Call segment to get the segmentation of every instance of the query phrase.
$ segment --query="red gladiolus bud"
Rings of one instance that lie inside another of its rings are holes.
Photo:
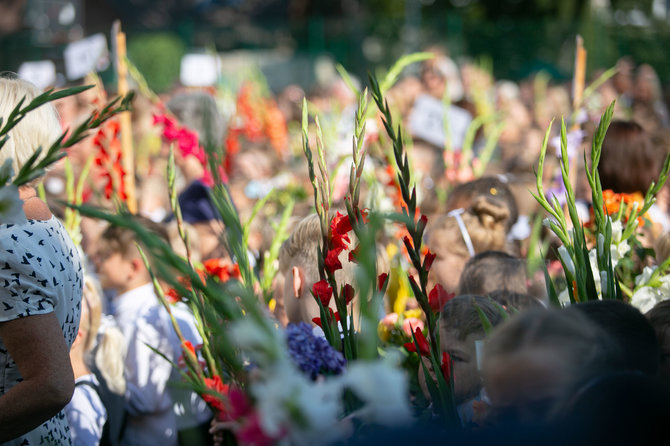
[[[434,261],[436,257],[436,254],[431,252],[432,251],[428,251],[425,255],[424,260],[424,269],[428,272],[429,272]]]
[[[388,275],[387,273],[383,273],[378,276],[378,287],[379,291],[383,291],[385,285],[388,277]]]
[[[455,293],[450,293],[445,290],[440,284],[436,284],[434,288],[430,292],[428,296],[429,304],[432,310],[437,313],[441,311],[445,303],[455,296]]]
[[[330,300],[332,296],[332,289],[328,283],[327,280],[323,279],[313,285],[312,290],[314,296],[318,298],[321,302],[324,307],[328,307]]]
[[[353,300],[355,293],[354,287],[349,284],[345,284],[343,288],[343,294],[345,298],[345,301],[347,305]]]
[[[359,253],[360,245],[360,244],[348,253],[348,258],[349,262],[356,263],[358,263],[357,258]]]
[[[444,378],[447,383],[449,383],[451,374],[451,360],[450,356],[447,352],[443,352],[442,355],[441,370]]]
[[[312,317],[312,322],[316,325],[323,329],[322,322],[320,317],[314,317],[313,319]]]
[[[418,353],[422,356],[430,357],[430,346],[427,340],[419,327],[414,330],[414,335],[416,339],[416,344],[413,342],[403,344],[407,350],[411,352],[417,352],[416,345],[417,343],[419,348]]]

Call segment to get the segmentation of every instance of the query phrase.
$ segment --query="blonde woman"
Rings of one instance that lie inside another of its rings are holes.
[[[67,445],[71,443],[67,420],[62,409],[70,400],[74,387],[73,373],[69,358],[69,349],[77,334],[79,321],[82,289],[82,267],[77,251],[63,226],[52,214],[47,205],[37,195],[34,183],[19,188],[19,193],[27,219],[17,224],[0,223],[0,371],[0,443],[23,445],[52,444]],[[9,159],[16,173],[36,151],[39,146],[47,148],[61,135],[61,127],[54,107],[50,104],[44,104],[31,112],[8,133],[8,139],[0,151],[0,166]],[[41,93],[34,85],[18,79],[0,78],[0,117],[5,123],[13,108],[25,97],[25,105]]]

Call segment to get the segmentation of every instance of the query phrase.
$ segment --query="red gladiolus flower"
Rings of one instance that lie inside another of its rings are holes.
[[[324,261],[324,265],[327,270],[331,273],[333,273],[338,270],[342,269],[342,265],[339,259],[339,255],[343,248],[335,248],[330,250],[329,250]]]
[[[382,291],[387,280],[388,276],[388,274],[387,273],[383,273],[378,276],[378,287],[379,291]]]
[[[429,272],[434,261],[436,257],[436,254],[431,252],[432,251],[428,251],[425,255],[424,260],[424,269],[428,272]]]
[[[419,349],[418,353],[422,356],[428,357],[430,354],[430,346],[427,340],[423,334],[420,328],[414,329],[414,335],[416,339],[416,343],[418,344]],[[405,348],[410,352],[417,352],[416,345],[414,342],[404,343]]]
[[[450,356],[447,352],[443,352],[442,355],[441,370],[444,378],[447,383],[449,383],[451,374],[451,360]]]
[[[348,234],[352,229],[348,215],[343,215],[338,211],[331,221],[330,227],[331,231],[331,245],[333,249],[347,249],[350,242]]]
[[[340,321],[340,317],[339,312],[335,312],[330,308],[328,308],[330,315],[330,322],[333,323],[333,321],[338,322]],[[311,318],[315,325],[320,326],[318,327],[323,328],[321,319],[320,317]]]
[[[217,278],[222,282],[226,282],[231,279],[240,279],[241,275],[239,269],[239,265],[233,263],[226,259],[216,258],[207,260],[203,263],[206,272],[210,275]]]
[[[343,294],[345,298],[345,301],[347,305],[353,300],[355,293],[354,287],[349,284],[345,284],[343,288]]]
[[[313,294],[319,299],[324,307],[328,307],[330,300],[332,296],[332,287],[328,284],[327,280],[324,279],[317,282],[313,285],[312,290]]]
[[[440,284],[436,284],[433,289],[429,293],[429,304],[432,310],[437,313],[441,311],[446,302],[452,299],[455,295],[455,293],[450,293],[445,290]]]
[[[178,302],[180,299],[180,297],[177,292],[174,288],[170,288],[165,294],[165,296],[168,302],[173,304]]]
[[[212,378],[204,378],[204,383],[207,388],[222,395],[227,395],[229,386],[223,383],[220,376],[216,375]],[[210,393],[203,392],[201,396],[206,403],[207,403],[219,413],[223,413],[226,412],[225,407],[221,398]]]

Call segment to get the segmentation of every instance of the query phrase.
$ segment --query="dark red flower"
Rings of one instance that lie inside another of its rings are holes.
[[[343,248],[335,248],[330,250],[329,250],[324,261],[324,265],[327,270],[331,273],[333,273],[338,270],[342,269],[342,265],[339,259],[339,255]]]
[[[414,330],[414,336],[418,345],[419,349],[418,353],[422,356],[428,357],[430,354],[430,348],[429,344],[427,340],[419,327]],[[417,352],[416,345],[414,342],[409,342],[404,344],[404,347],[410,352]]]
[[[434,261],[436,257],[436,254],[431,252],[432,251],[427,251],[424,258],[424,269],[428,272],[429,272]]]
[[[354,287],[349,284],[345,284],[343,288],[343,296],[345,297],[345,301],[347,305],[353,300],[355,293]]]
[[[387,281],[388,275],[387,273],[383,273],[378,276],[378,290],[382,292]]]
[[[449,383],[451,374],[451,360],[450,356],[447,352],[443,352],[442,355],[441,370],[444,378],[447,383]]]
[[[321,302],[324,307],[328,307],[330,300],[332,296],[332,289],[327,280],[323,279],[315,283],[312,288],[312,292]]]
[[[330,308],[328,308],[329,314],[330,314],[330,318],[329,320],[331,323],[340,321],[340,317],[339,312],[335,312]],[[316,325],[322,328],[323,328],[321,318],[319,317],[314,317],[316,318],[312,318],[312,322]]]
[[[429,304],[432,310],[437,313],[441,311],[444,305],[448,301],[452,299],[455,295],[455,293],[450,293],[445,290],[440,284],[436,284],[433,289],[429,293]]]

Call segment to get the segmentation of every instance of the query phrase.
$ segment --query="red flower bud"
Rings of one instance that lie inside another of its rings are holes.
[[[450,356],[447,352],[443,352],[442,355],[441,370],[444,378],[447,383],[449,383],[451,374],[451,360]]]
[[[386,283],[387,281],[388,275],[387,273],[383,273],[378,276],[378,289],[379,291],[383,291]]]
[[[427,340],[419,327],[414,330],[414,336],[416,339],[416,344],[413,342],[405,343],[404,345],[407,350],[411,352],[417,352],[416,345],[417,343],[419,348],[418,353],[422,356],[430,357],[430,346]]]
[[[332,287],[328,284],[327,280],[323,279],[315,283],[312,288],[312,292],[321,302],[324,307],[328,307],[330,300],[332,296]]]
[[[353,300],[355,293],[354,287],[349,284],[345,284],[343,288],[343,296],[345,297],[345,301],[347,305]]]
[[[433,289],[429,293],[428,300],[431,308],[434,312],[439,313],[447,302],[455,296],[455,293],[450,293],[445,290],[440,284],[436,284]]]
[[[431,252],[432,251],[428,251],[425,255],[424,260],[424,269],[428,272],[429,272],[434,261],[436,257],[436,254]]]

